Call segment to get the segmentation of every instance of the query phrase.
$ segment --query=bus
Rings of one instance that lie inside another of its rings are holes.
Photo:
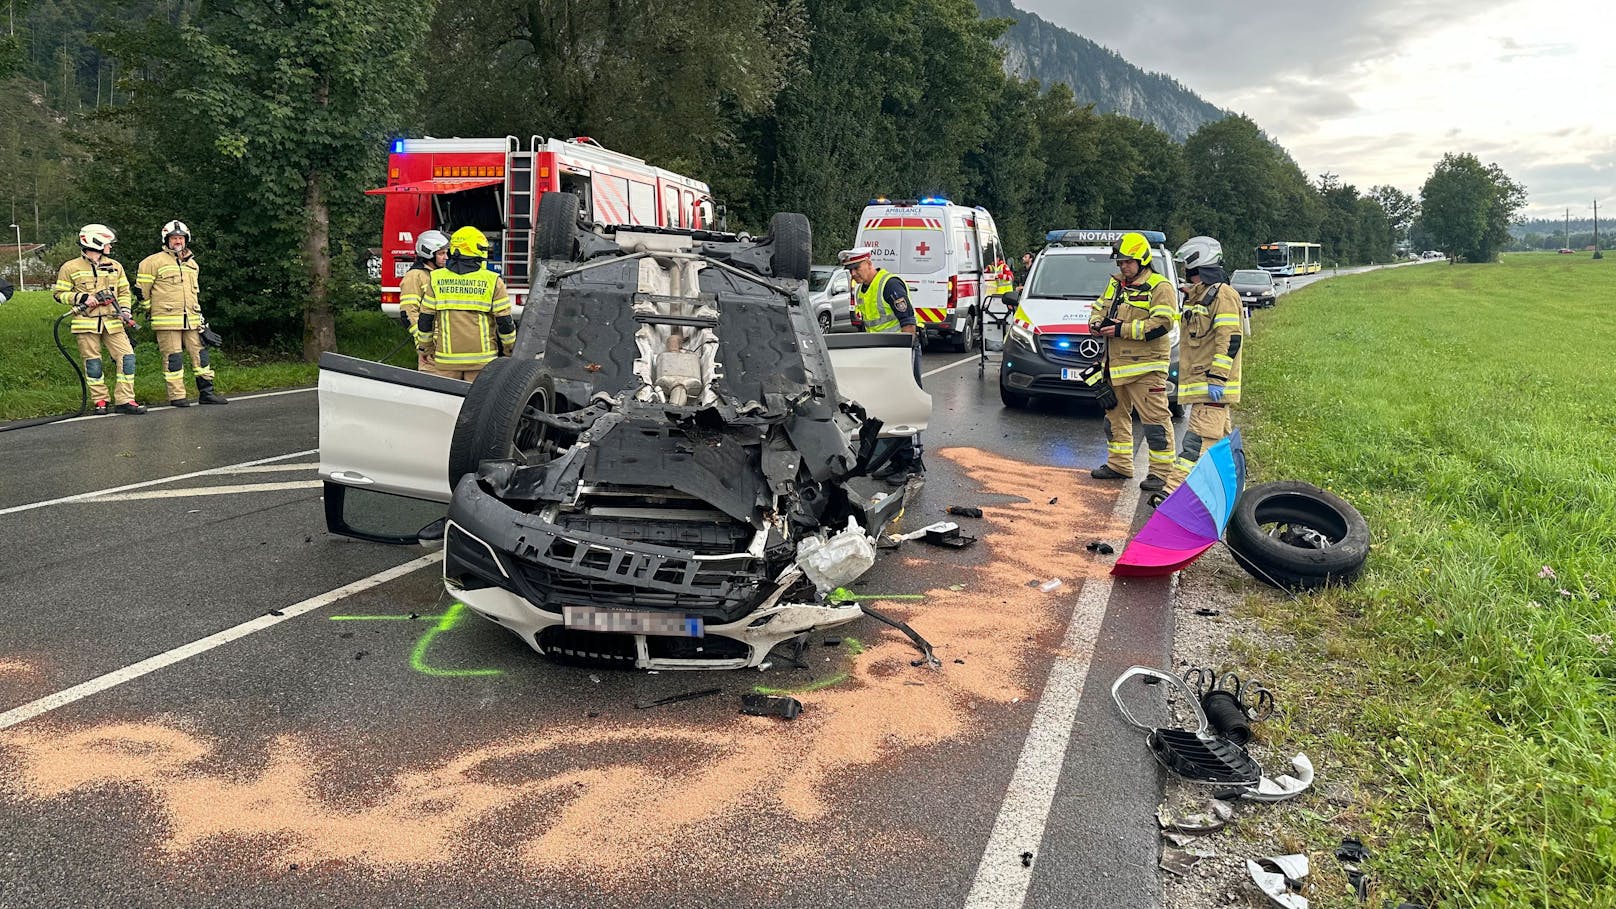
[[[1319,243],[1277,241],[1259,246],[1256,250],[1258,267],[1276,276],[1304,275],[1319,272],[1321,268],[1321,247]]]

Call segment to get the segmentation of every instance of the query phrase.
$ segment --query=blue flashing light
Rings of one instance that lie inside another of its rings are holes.
[[[945,205],[952,204],[950,200],[944,197],[931,196],[920,199],[918,204],[923,205]]]
[[[396,154],[404,152],[405,144],[405,139],[395,139],[392,144],[392,152]]]
[[[1068,349],[1072,346],[1070,341],[1063,340],[1057,343],[1057,347],[1064,350]]]

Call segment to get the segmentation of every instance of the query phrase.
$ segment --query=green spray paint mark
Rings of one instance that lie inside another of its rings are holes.
[[[443,678],[461,678],[502,675],[503,669],[445,669],[432,666],[426,662],[426,655],[436,637],[441,634],[455,629],[464,617],[465,604],[456,602],[442,615],[394,614],[372,615],[339,615],[327,617],[332,621],[395,621],[434,620],[438,623],[423,634],[416,642],[411,654],[410,663],[412,669],[428,676]]]
[[[411,667],[417,671],[430,676],[437,677],[460,678],[502,675],[504,670],[496,669],[441,669],[428,665],[425,661],[426,654],[433,640],[440,634],[454,629],[463,618],[465,604],[457,602],[439,619],[438,624],[422,636],[417,642],[411,656]]]
[[[832,602],[839,603],[852,602],[863,600],[906,600],[917,601],[926,599],[924,594],[884,594],[862,593],[839,587],[833,590],[827,598]]]
[[[753,692],[766,695],[790,695],[817,692],[834,686],[846,680],[851,676],[845,671],[823,679],[814,681],[798,687],[784,688],[777,688],[766,686],[755,686]],[[848,637],[843,639],[843,646],[850,657],[855,657],[863,653],[865,648],[858,639]]]

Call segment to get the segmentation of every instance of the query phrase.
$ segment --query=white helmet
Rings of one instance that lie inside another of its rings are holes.
[[[84,226],[79,233],[78,240],[81,250],[91,250],[106,253],[116,240],[116,235],[108,226],[97,223]]]
[[[1221,244],[1216,239],[1206,236],[1195,236],[1180,246],[1175,254],[1175,260],[1184,266],[1187,271],[1203,267],[1220,265],[1222,261],[1222,253]]]
[[[185,239],[188,245],[191,240],[191,233],[185,223],[176,219],[168,222],[163,226],[160,239],[161,244],[166,246],[170,237],[175,234],[181,234]]]
[[[439,252],[449,247],[450,239],[446,234],[438,230],[429,230],[420,234],[416,240],[415,251],[419,258],[429,261]]]

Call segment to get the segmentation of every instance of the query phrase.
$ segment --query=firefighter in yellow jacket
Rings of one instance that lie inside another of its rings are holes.
[[[1221,244],[1211,237],[1199,236],[1184,242],[1175,255],[1190,283],[1181,319],[1178,402],[1193,404],[1182,447],[1165,490],[1169,492],[1181,484],[1206,447],[1229,435],[1232,430],[1230,405],[1239,402],[1243,335],[1240,296],[1228,285],[1222,264]]]
[[[431,345],[432,374],[472,381],[485,365],[515,344],[516,332],[508,293],[502,277],[485,267],[489,244],[482,231],[470,226],[458,229],[451,238],[449,256],[445,266],[432,271],[424,293],[414,333],[419,351]]]
[[[80,231],[78,239],[82,255],[62,264],[53,291],[58,302],[72,309],[71,331],[75,337],[83,364],[84,376],[96,415],[109,413],[108,391],[105,379],[106,363],[102,358],[103,346],[115,366],[117,378],[112,395],[116,412],[123,414],[144,414],[147,409],[136,401],[134,393],[135,354],[126,332],[135,328],[130,287],[123,267],[108,255],[116,237],[112,229],[100,224],[88,224]]]
[[[1126,479],[1133,475],[1132,417],[1136,411],[1140,416],[1149,450],[1149,474],[1139,485],[1146,491],[1163,490],[1174,465],[1174,442],[1167,387],[1171,350],[1170,334],[1177,316],[1177,293],[1172,284],[1152,269],[1152,253],[1147,239],[1137,232],[1124,233],[1113,247],[1112,257],[1120,268],[1090,312],[1090,331],[1106,339],[1106,375],[1117,396],[1117,404],[1106,412],[1107,462],[1090,472],[1095,479]]]
[[[178,220],[172,220],[162,227],[160,234],[161,250],[142,260],[137,269],[136,294],[144,298],[150,310],[150,320],[162,358],[169,405],[188,408],[184,369],[185,359],[189,355],[199,394],[199,403],[213,405],[227,404],[228,400],[214,388],[215,374],[210,364],[209,349],[202,343],[202,332],[205,326],[199,303],[199,268],[189,245],[191,234],[186,224]]]
[[[422,300],[426,293],[432,271],[445,266],[450,242],[450,238],[439,230],[428,230],[420,234],[415,243],[416,258],[401,280],[400,295],[400,311],[406,327],[412,334],[416,331]],[[430,343],[424,348],[418,347],[418,371],[430,372],[432,368],[432,349]]]

